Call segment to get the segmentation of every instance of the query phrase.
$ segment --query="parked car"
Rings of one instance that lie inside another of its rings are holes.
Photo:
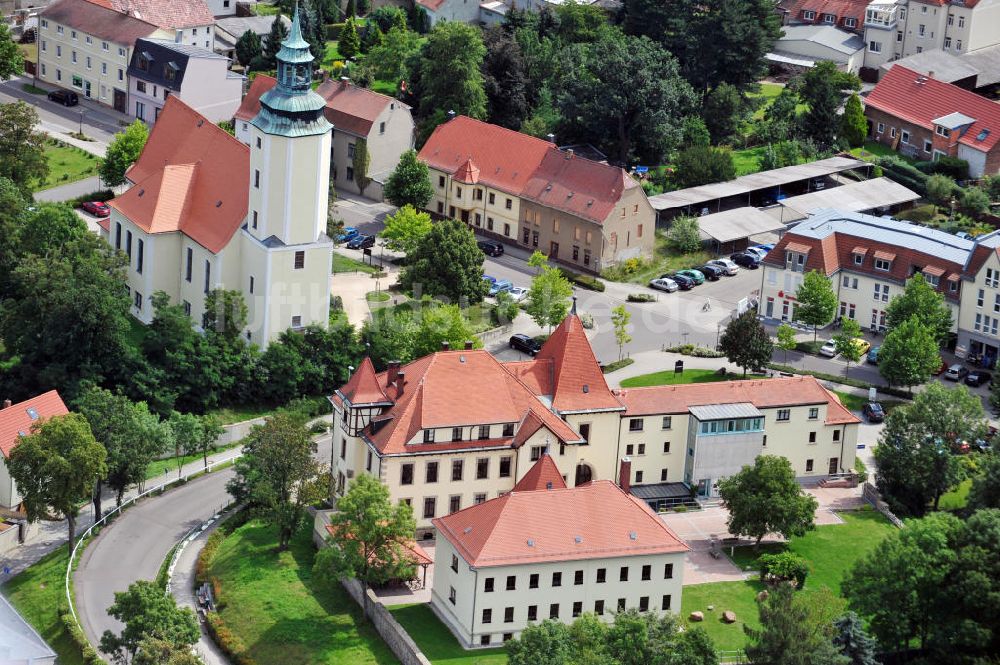
[[[723,268],[725,274],[730,276],[735,275],[739,272],[739,266],[730,259],[723,258],[710,261],[708,265],[715,265]]]
[[[869,351],[871,347],[871,343],[863,339],[859,338],[854,340],[855,345],[859,350],[859,356],[864,357]]]
[[[878,402],[867,402],[863,408],[863,414],[870,423],[880,423],[884,421],[885,417],[885,413],[882,405]]]
[[[520,302],[524,300],[527,296],[529,290],[524,287],[513,287],[510,291],[511,297],[514,302]]]
[[[692,278],[680,273],[669,273],[660,276],[661,279],[670,279],[676,283],[680,290],[691,290],[696,284]]]
[[[757,254],[741,252],[730,255],[730,259],[739,266],[751,269],[755,269],[759,268],[760,260]]]
[[[510,337],[509,344],[510,348],[518,350],[533,356],[537,354],[541,349],[541,344],[531,337],[524,334],[515,334]]]
[[[764,250],[765,252],[769,252],[774,249],[775,245],[774,243],[761,243],[755,246],[756,248]]]
[[[375,243],[375,237],[371,235],[359,234],[347,241],[346,248],[359,250],[374,247]]]
[[[335,241],[339,243],[347,242],[360,235],[359,230],[355,227],[348,227],[344,227],[343,232],[335,237]]]
[[[960,381],[966,377],[969,372],[967,368],[960,364],[953,364],[945,371],[944,376],[945,379],[953,381]]]
[[[868,351],[867,358],[867,362],[871,364],[878,364],[878,353],[881,346],[874,346]]]
[[[110,207],[105,202],[97,201],[87,201],[82,204],[82,209],[87,212],[97,217],[105,218],[110,215]]]
[[[757,246],[749,247],[745,250],[745,253],[755,255],[760,261],[764,258],[769,251]]]
[[[836,342],[832,339],[825,342],[820,349],[819,354],[827,357],[832,358],[837,355]]]
[[[706,264],[697,268],[697,271],[702,273],[708,281],[718,281],[723,274],[725,274],[723,269],[717,265]]]
[[[485,254],[492,257],[500,256],[504,254],[504,248],[502,244],[498,242],[486,240],[477,240],[477,245],[481,251]]]
[[[992,379],[992,374],[980,369],[973,369],[965,378],[965,383],[970,386],[975,387],[990,383]]]
[[[57,89],[47,93],[47,98],[50,100],[68,107],[77,105],[80,102],[78,96],[75,92],[61,89]]]
[[[677,282],[670,278],[658,278],[651,280],[649,284],[650,288],[667,292],[675,292],[680,288]]]
[[[696,285],[704,283],[705,279],[705,275],[697,270],[691,269],[685,269],[677,272],[678,275],[682,275],[688,277],[693,280]]]
[[[498,295],[499,293],[509,291],[513,289],[513,284],[509,280],[503,279],[499,279],[494,281],[487,294],[494,297]]]

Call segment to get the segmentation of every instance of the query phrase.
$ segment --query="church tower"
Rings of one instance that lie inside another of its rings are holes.
[[[248,293],[250,340],[263,346],[287,328],[300,328],[313,323],[326,326],[328,316],[332,242],[326,235],[332,125],[324,117],[325,100],[312,90],[313,57],[301,32],[299,13],[296,9],[289,33],[277,55],[277,85],[260,97],[260,111],[250,122],[250,182],[243,265],[244,292]]]

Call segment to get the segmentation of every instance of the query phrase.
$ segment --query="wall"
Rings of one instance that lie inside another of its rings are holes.
[[[979,3],[972,9],[962,8],[971,15],[967,20],[968,36],[965,52],[1000,44],[1000,2],[993,0],[986,0]]]
[[[464,209],[469,211],[468,222],[478,231],[483,231],[510,242],[516,242],[519,237],[519,220],[521,201],[519,197],[482,183],[472,186],[461,183],[453,183],[449,173],[430,168],[429,175],[433,190],[433,195],[426,208],[430,212],[451,217],[451,208],[455,208],[455,218],[461,218],[460,211]],[[482,199],[475,198],[475,189],[482,190]],[[461,197],[457,196],[457,188],[461,188],[463,193]],[[506,207],[509,198],[510,208]],[[478,214],[479,225],[476,224]]]
[[[536,249],[548,255],[552,259],[569,264],[584,271],[595,272],[601,260],[602,242],[603,231],[599,223],[523,199],[521,206],[523,211],[523,218],[521,232],[517,237],[518,244],[530,251]],[[552,243],[558,243],[558,254],[554,256]],[[529,234],[528,240],[523,236],[526,230]]]
[[[652,257],[655,243],[655,229],[656,215],[643,190],[636,182],[632,187],[624,190],[617,205],[603,222],[604,236],[604,247],[601,264],[595,267],[599,270],[634,257]]]
[[[21,502],[21,497],[9,472],[6,462],[6,458],[0,457],[0,506],[8,508],[13,508]]]
[[[227,70],[230,61],[218,58],[190,58],[188,64],[179,94],[179,98],[213,123],[231,119],[241,103],[243,92],[244,78]]]
[[[353,579],[342,579],[341,582],[347,592],[362,608],[365,615],[390,649],[403,665],[431,665],[430,661],[423,654],[412,639],[386,608],[378,600],[374,593],[369,589],[364,588],[361,583]]]
[[[396,167],[403,152],[414,147],[414,122],[409,108],[398,101],[392,100],[374,122],[368,138],[368,148],[370,155],[369,177],[377,175],[384,179]],[[372,191],[366,190],[366,196],[379,200]],[[386,124],[385,129],[381,134],[382,123]],[[369,188],[374,187],[370,183]]]
[[[992,286],[987,280],[987,270],[991,271],[995,280],[1000,273],[1000,261],[995,252],[991,252],[972,281],[963,282],[962,303],[957,320],[959,335],[957,346],[969,351],[971,341],[976,341],[996,347],[1000,346],[1000,338],[988,331],[982,330],[984,322],[981,318],[980,329],[976,331],[976,315],[993,319],[1000,318],[1000,286]],[[982,306],[979,305],[979,295],[982,291]],[[993,284],[1000,284],[994,280]]]
[[[933,141],[933,135],[932,130],[910,123],[873,108],[866,106],[865,115],[871,122],[872,131],[871,138],[877,142],[887,145],[892,146],[898,135],[899,139],[896,151],[921,159],[931,159],[931,153],[923,150],[925,141]],[[902,139],[902,133],[905,129],[909,134],[908,143],[904,143]],[[882,133],[877,133],[878,123],[883,123],[885,127]],[[896,135],[892,134],[895,129]]]
[[[432,26],[443,20],[470,23],[476,23],[479,19],[479,0],[446,0],[434,11],[426,10]]]

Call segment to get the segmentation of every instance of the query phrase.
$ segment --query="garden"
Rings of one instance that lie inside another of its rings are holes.
[[[89,177],[97,175],[99,159],[89,152],[66,144],[54,139],[47,139],[45,146],[45,153],[49,166],[49,172],[46,178],[35,185],[35,191],[43,190],[77,181]]]
[[[507,661],[504,648],[482,649],[469,652],[461,647],[453,635],[426,604],[409,604],[389,607],[389,611],[412,638],[427,658],[435,665],[504,665]]]

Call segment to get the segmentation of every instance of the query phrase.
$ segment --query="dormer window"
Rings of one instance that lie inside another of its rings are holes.
[[[514,431],[515,427],[514,423],[507,423],[503,425],[503,437],[510,437],[514,435]]]
[[[144,52],[139,55],[137,63],[138,67],[141,71],[149,71],[150,64],[152,60],[152,58],[148,53]]]
[[[887,272],[891,270],[892,262],[896,255],[878,252],[875,256],[874,266],[875,270],[883,271]]]
[[[824,22],[827,24],[835,24],[836,22],[836,16],[831,14],[825,14],[824,17]]]
[[[803,11],[803,16],[804,20],[814,20],[816,15],[814,11],[810,10],[807,10]]]
[[[462,441],[462,427],[453,427],[452,430],[452,441]]]
[[[171,62],[165,68],[164,73],[166,81],[174,81],[176,77],[177,72],[179,68],[175,63]]]

